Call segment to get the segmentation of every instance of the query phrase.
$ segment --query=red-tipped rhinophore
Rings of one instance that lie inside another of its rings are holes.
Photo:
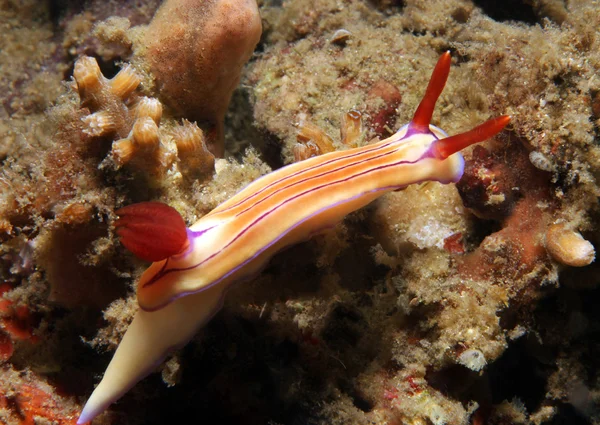
[[[486,140],[492,137],[501,131],[510,121],[510,115],[503,115],[489,120],[467,132],[435,141],[431,147],[433,154],[439,159],[444,159],[461,150],[469,146]]]
[[[429,126],[437,100],[444,88],[449,74],[451,62],[451,57],[450,52],[446,51],[439,59],[434,69],[424,96],[418,107],[410,124],[409,127],[420,132],[429,132]]]
[[[186,226],[182,217],[174,208],[159,202],[144,202],[127,206],[116,211],[119,218],[115,223],[116,233],[120,236],[122,244],[135,255],[141,259],[154,262],[163,260],[169,257],[183,252],[188,246],[188,242]]]

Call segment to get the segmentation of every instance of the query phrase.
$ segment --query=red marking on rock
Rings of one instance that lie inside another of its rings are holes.
[[[369,117],[368,124],[378,136],[382,137],[389,134],[388,128],[390,129],[394,127],[396,119],[396,109],[400,104],[402,100],[402,95],[396,86],[384,80],[379,80],[373,84],[367,95],[367,100],[369,104],[374,105],[367,109]],[[379,105],[376,103],[383,103]]]
[[[8,283],[4,283],[0,284],[0,296],[3,296],[4,294],[12,289],[12,286]]]
[[[423,390],[422,386],[416,382],[415,383],[415,378],[412,376],[408,376],[406,380],[408,383],[412,391],[407,392],[411,395],[420,394]]]
[[[397,399],[399,397],[398,394],[398,390],[395,388],[391,388],[393,389],[385,389],[384,392],[383,397],[385,400],[389,400],[389,401]]]
[[[520,186],[511,167],[520,167],[520,163],[515,162],[508,164],[504,158],[496,153],[490,152],[482,146],[474,146],[472,153],[472,159],[466,163],[463,176],[457,184],[457,188],[465,206],[471,210],[476,216],[485,219],[501,220],[510,214],[519,195],[513,188]],[[505,196],[491,202],[490,195],[501,195]]]
[[[32,338],[33,335],[32,330],[32,318],[28,308],[25,306],[17,306],[13,311],[11,316],[3,319],[2,322],[4,329],[9,333],[13,340],[26,340]]]
[[[448,252],[454,254],[464,254],[465,250],[463,243],[462,232],[458,232],[444,239],[444,249]]]
[[[9,300],[3,298],[4,294],[12,290],[12,286],[10,284],[6,283],[2,283],[1,285],[0,283],[0,313],[9,313],[10,309],[10,307],[13,303]]]
[[[12,341],[19,340],[29,340],[36,343],[39,339],[33,335],[33,318],[27,306],[23,305],[16,307],[12,301],[1,298],[4,294],[13,288],[8,284],[5,283],[0,285],[0,315],[4,316],[0,318],[0,361],[6,356],[11,357],[13,350],[13,345]]]
[[[14,400],[9,400],[9,404],[14,404],[21,417],[20,425],[33,425],[38,423],[45,422],[61,425],[75,425],[77,419],[76,412],[65,412],[65,409],[59,399],[43,390],[27,384],[23,384],[17,390]],[[0,393],[0,399],[5,395]]]
[[[14,351],[14,347],[11,339],[9,335],[4,331],[0,330],[0,361],[7,361],[12,355]]]
[[[310,345],[316,346],[320,344],[321,343],[320,339],[314,336],[312,332],[308,331],[309,332],[302,332],[302,341]]]
[[[342,81],[340,85],[340,89],[351,91],[356,90],[360,88],[360,85],[356,79],[352,78],[348,78],[348,79]]]

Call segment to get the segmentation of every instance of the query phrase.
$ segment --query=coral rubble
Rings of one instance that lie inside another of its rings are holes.
[[[240,424],[543,424],[600,422],[597,343],[599,283],[595,249],[600,241],[598,204],[600,168],[600,8],[595,0],[490,2],[469,0],[293,0],[211,0],[123,1],[51,2],[0,0],[0,403],[1,424],[71,424],[138,307],[131,291],[146,265],[125,252],[115,237],[115,210],[135,202],[153,200],[169,203],[191,224],[249,182],[276,167],[326,152],[362,145],[387,136],[411,118],[440,52],[452,50],[451,76],[432,122],[452,135],[497,114],[512,114],[511,129],[466,153],[465,175],[457,185],[423,184],[392,193],[313,238],[276,256],[258,278],[232,288],[222,311],[194,340],[97,421],[97,425],[172,423],[193,416]]]

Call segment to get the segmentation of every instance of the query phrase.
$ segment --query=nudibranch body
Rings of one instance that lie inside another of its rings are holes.
[[[231,284],[248,278],[259,272],[273,255],[285,247],[307,239],[313,234],[340,221],[345,215],[366,205],[384,193],[425,181],[456,182],[462,177],[464,161],[458,150],[485,140],[501,131],[509,121],[508,115],[495,118],[463,134],[447,137],[444,132],[430,124],[435,104],[444,87],[450,68],[450,54],[445,52],[437,63],[424,97],[411,122],[388,139],[359,148],[329,153],[290,165],[258,179],[187,229],[175,212],[169,212],[153,203],[128,206],[119,213],[123,218],[117,222],[124,245],[142,257],[155,261],[140,279],[137,295],[140,307],[118,348],[101,381],[86,404],[77,423],[82,424],[94,418],[155,368],[169,352],[187,343],[202,325],[212,317],[221,307],[225,292]],[[164,249],[153,248],[154,238]]]

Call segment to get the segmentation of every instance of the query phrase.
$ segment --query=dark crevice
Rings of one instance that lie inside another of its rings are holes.
[[[544,424],[549,425],[588,425],[592,423],[589,417],[580,413],[571,405],[567,404],[563,404],[558,407],[557,414],[549,421]]]
[[[358,392],[357,391],[353,391],[349,394],[352,399],[353,403],[353,405],[362,411],[367,413],[374,409],[374,404]]]
[[[483,10],[483,12],[496,21],[501,22],[512,21],[521,22],[526,24],[533,25],[538,22],[538,17],[530,4],[521,0],[507,0],[503,1],[489,0],[475,0],[475,4]]]
[[[225,126],[226,130],[225,139],[225,145],[227,153],[238,160],[242,159],[247,148],[251,146],[259,152],[262,160],[264,160],[271,169],[276,170],[284,165],[282,159],[281,153],[283,142],[273,134],[268,132],[262,131],[255,126],[254,113],[254,105],[250,97],[250,91],[243,86],[234,91],[225,119]]]
[[[502,228],[501,223],[497,221],[493,220],[487,220],[475,218],[473,221],[473,230],[468,236],[465,241],[469,251],[471,251],[479,247],[485,238],[501,230]]]
[[[544,353],[545,348],[539,344],[535,338],[524,337],[511,345],[500,358],[490,365],[482,375],[463,366],[457,365],[451,366],[439,371],[431,371],[426,375],[427,383],[445,395],[458,400],[465,404],[474,399],[484,410],[493,405],[497,405],[505,401],[517,400],[522,402],[528,413],[536,412],[545,400],[546,392],[547,378],[554,369],[547,360]]]
[[[67,12],[74,14],[81,12],[84,8],[87,3],[83,1],[65,0],[48,0],[48,8],[50,16],[50,19],[54,26],[58,26],[60,21]]]
[[[362,330],[366,324],[365,320],[360,312],[350,306],[340,304],[331,311],[327,324],[322,333],[322,337],[329,347],[335,351],[342,352],[356,346],[361,338]]]
[[[546,379],[550,371],[550,366],[541,361],[541,356],[536,352],[544,350],[534,337],[523,337],[511,345],[498,360],[489,367],[486,376],[490,383],[491,395],[491,402],[495,405],[507,400],[519,399],[524,405],[528,412],[536,412],[545,398],[546,390]]]
[[[465,403],[474,398],[478,399],[485,398],[482,391],[475,391],[476,387],[478,390],[481,386],[473,383],[478,379],[478,374],[460,365],[454,365],[438,371],[429,370],[426,375],[426,380],[428,384],[439,391],[443,394],[452,398],[460,400]]]
[[[591,113],[590,120],[592,124],[594,132],[594,140],[597,146],[600,144],[600,91],[596,90],[590,90],[589,94],[591,99]]]
[[[397,14],[401,13],[405,6],[405,0],[369,0],[369,2],[372,6],[381,11],[387,15]]]

